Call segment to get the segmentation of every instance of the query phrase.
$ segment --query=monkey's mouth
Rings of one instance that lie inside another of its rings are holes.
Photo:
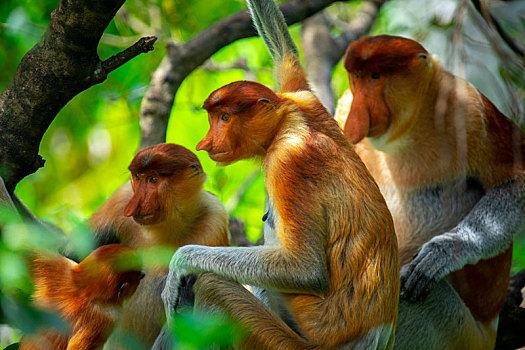
[[[216,152],[212,153],[212,152],[209,153],[209,157],[214,161],[223,161],[227,159],[228,159],[229,152],[225,151],[223,152]]]
[[[137,223],[142,224],[147,224],[151,223],[154,219],[154,215],[150,213],[148,214],[141,214],[133,215],[133,218]]]

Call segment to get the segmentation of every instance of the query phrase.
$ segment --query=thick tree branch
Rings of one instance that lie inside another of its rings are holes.
[[[174,44],[168,45],[168,52],[158,68],[153,74],[151,84],[142,102],[140,115],[141,133],[141,148],[164,142],[166,138],[166,130],[174,99],[178,89],[185,78],[194,70],[220,49],[239,39],[255,36],[256,32],[247,11],[242,10],[212,25],[185,43],[176,45]],[[299,22],[312,15],[338,0],[291,0],[280,7],[289,25]]]
[[[326,13],[320,13],[305,21],[302,27],[302,46],[304,54],[308,78],[315,93],[327,109],[333,114],[335,105],[335,98],[331,83],[332,73],[334,67],[344,54],[349,44],[361,36],[369,32],[374,23],[381,6],[387,1],[385,0],[380,0],[376,1],[370,1],[363,3],[362,8],[350,23],[344,25],[343,32],[337,37],[333,37],[330,32],[333,23]]]
[[[117,61],[111,61],[104,66],[97,54],[97,47],[103,32],[125,0],[61,0],[51,16],[50,22],[42,38],[23,58],[13,79],[0,97],[0,173],[3,177],[8,191],[12,193],[16,185],[22,178],[43,166],[44,161],[38,154],[39,146],[44,133],[59,111],[78,93],[104,80],[108,71],[117,67]]]

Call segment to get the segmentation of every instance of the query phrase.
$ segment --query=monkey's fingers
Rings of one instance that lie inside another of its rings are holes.
[[[458,240],[454,234],[445,234],[435,237],[423,245],[413,261],[403,267],[401,273],[401,295],[408,300],[414,301],[423,299],[429,292],[436,282],[443,278],[447,274],[460,268],[464,265],[461,255],[457,254]]]
[[[436,281],[435,279],[422,273],[421,270],[415,269],[409,274],[401,276],[401,291],[400,295],[405,299],[414,302],[423,300],[428,294]]]
[[[425,254],[422,250],[415,259],[410,263],[402,267],[400,274],[401,292],[401,296],[407,300],[412,301],[419,301],[424,299],[428,294],[438,279],[439,271],[441,268],[437,266],[439,263],[433,256],[433,254]]]

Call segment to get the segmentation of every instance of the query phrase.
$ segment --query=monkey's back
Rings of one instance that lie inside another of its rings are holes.
[[[307,120],[291,116],[292,121],[284,123],[285,132],[278,136],[265,161],[267,172],[266,180],[271,202],[277,201],[278,217],[291,217],[287,209],[292,208],[303,215],[293,218],[291,225],[301,227],[305,236],[322,241],[329,278],[329,290],[324,297],[305,294],[283,294],[288,307],[294,316],[301,332],[313,343],[328,346],[346,343],[371,331],[380,333],[387,338],[392,334],[396,323],[399,286],[399,268],[396,238],[392,218],[378,187],[350,144],[346,141],[333,118],[322,112],[315,114],[317,120]],[[287,236],[282,238],[284,246],[295,239]]]

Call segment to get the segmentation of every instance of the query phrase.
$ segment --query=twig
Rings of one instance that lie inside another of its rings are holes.
[[[125,50],[113,56],[102,62],[102,68],[106,74],[113,71],[137,56],[142,53],[146,53],[154,49],[153,45],[158,38],[154,36],[150,36],[148,37],[143,37],[133,45]]]
[[[477,11],[479,12],[489,26],[493,27],[502,39],[513,52],[521,58],[525,60],[525,50],[516,43],[513,38],[508,35],[496,19],[490,12],[486,5],[485,1],[476,0],[472,0],[472,2]],[[524,61],[521,62],[525,65]]]

